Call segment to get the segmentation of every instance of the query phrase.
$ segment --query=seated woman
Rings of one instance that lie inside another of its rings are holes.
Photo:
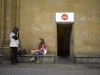
[[[45,43],[43,38],[38,39],[40,40],[40,43],[38,49],[40,51],[38,51],[34,53],[32,58],[28,60],[33,61],[35,59],[36,59],[36,63],[37,65],[40,61],[39,60],[39,55],[45,55],[47,52],[47,47]]]

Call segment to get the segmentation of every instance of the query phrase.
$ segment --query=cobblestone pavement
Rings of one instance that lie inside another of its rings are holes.
[[[100,64],[71,64],[73,63],[67,64],[42,64],[28,63],[20,63],[16,65],[12,65],[9,63],[3,63],[5,64],[0,64],[0,75],[100,75]]]

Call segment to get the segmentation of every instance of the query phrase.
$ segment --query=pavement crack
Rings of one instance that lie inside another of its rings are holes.
[[[3,67],[2,70],[0,71],[0,75],[4,69]]]

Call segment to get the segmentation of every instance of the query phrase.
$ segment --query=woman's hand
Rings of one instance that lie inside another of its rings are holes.
[[[44,46],[43,44],[40,50],[41,50],[45,47]]]
[[[17,34],[17,38],[19,34],[19,33],[18,31]]]
[[[42,50],[42,49],[43,48],[39,49]]]

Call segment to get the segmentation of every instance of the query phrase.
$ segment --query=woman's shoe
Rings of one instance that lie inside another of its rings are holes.
[[[36,64],[40,63],[40,61],[37,61]]]
[[[32,58],[28,60],[32,61],[35,60],[33,59],[35,58]]]

